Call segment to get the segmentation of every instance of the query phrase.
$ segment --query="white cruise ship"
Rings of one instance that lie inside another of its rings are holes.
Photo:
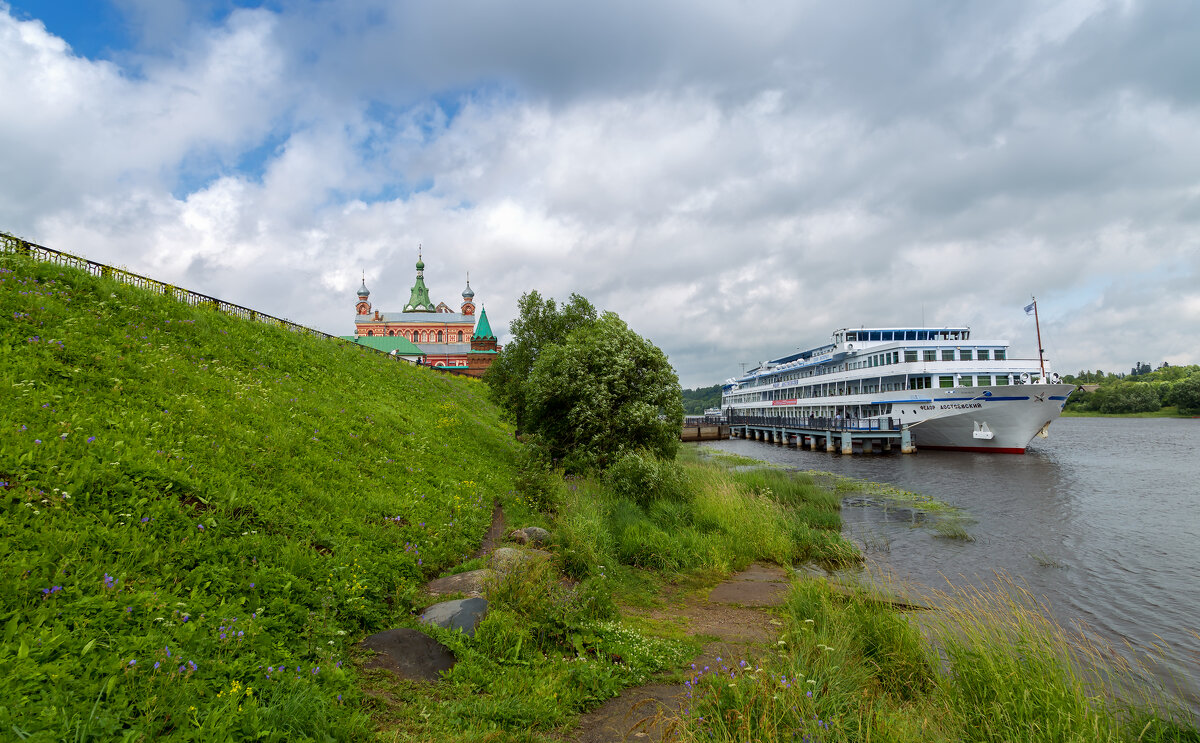
[[[1042,359],[1010,359],[1008,341],[972,339],[970,328],[846,328],[833,333],[831,343],[762,363],[739,378],[731,378],[723,385],[722,410],[731,424],[760,424],[807,428],[908,430],[917,448],[1013,453],[1024,453],[1034,435],[1046,436],[1050,423],[1058,417],[1075,385],[1060,382],[1058,375],[1048,372]]]

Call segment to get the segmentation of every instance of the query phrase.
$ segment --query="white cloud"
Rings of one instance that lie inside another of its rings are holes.
[[[1140,6],[1018,4],[947,13],[913,3],[871,13],[781,4],[563,7],[534,1],[505,9],[481,2],[452,18],[447,7],[368,2],[297,4],[279,11],[235,10],[212,26],[176,15],[138,15],[148,46],[107,62],[80,58],[36,21],[19,22],[0,5],[0,98],[0,165],[20,177],[0,182],[0,228],[335,332],[349,332],[353,299],[364,269],[377,308],[397,308],[406,299],[420,242],[434,297],[455,305],[467,274],[498,331],[512,318],[519,294],[534,288],[563,300],[573,290],[614,311],[667,350],[688,387],[715,382],[737,371],[739,363],[822,342],[834,327],[894,323],[969,324],[988,337],[1007,337],[1032,354],[1033,330],[1020,308],[1037,293],[1060,369],[1127,368],[1138,360],[1183,362],[1200,328],[1195,308],[1200,236],[1198,112],[1183,84],[1150,86],[1153,49],[1135,77],[1102,62],[1107,47],[1150,32],[1159,15]],[[1163,66],[1188,57],[1178,43],[1161,51]],[[1100,70],[1083,81],[1081,59]],[[1149,334],[1165,316],[1172,328]]]

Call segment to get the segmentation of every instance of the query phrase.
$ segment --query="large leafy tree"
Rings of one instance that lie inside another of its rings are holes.
[[[518,317],[510,323],[511,340],[506,344],[485,375],[493,399],[512,417],[518,432],[526,432],[529,426],[526,411],[525,384],[532,372],[535,363],[547,348],[562,341],[575,329],[593,324],[597,319],[596,309],[586,298],[573,293],[568,301],[559,306],[553,298],[544,298],[536,290],[523,294],[518,303]]]
[[[568,469],[604,468],[626,451],[646,450],[661,458],[673,458],[678,448],[683,409],[678,378],[662,350],[630,329],[615,313],[605,312],[597,321],[576,327],[560,342],[543,347],[533,365],[523,393],[526,425]]]

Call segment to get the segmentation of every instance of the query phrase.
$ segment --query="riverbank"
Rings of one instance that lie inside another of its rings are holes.
[[[714,588],[751,564],[849,566],[860,561],[859,550],[842,536],[841,495],[808,476],[761,469],[738,471],[706,461],[690,446],[679,459],[592,478],[566,477],[528,462],[480,383],[403,365],[358,349],[226,316],[69,269],[5,256],[0,266],[0,375],[14,398],[0,413],[0,487],[6,539],[0,542],[0,697],[0,728],[28,739],[495,740],[555,741],[576,735],[581,715],[624,691],[648,683],[678,685],[693,695],[666,724],[682,739],[780,739],[809,728],[825,741],[861,739],[962,739],[993,706],[987,694],[1030,692],[1040,708],[1013,702],[1013,714],[1065,714],[1114,733],[1120,741],[1145,717],[1158,740],[1187,739],[1145,704],[1128,714],[1070,690],[1000,677],[963,685],[924,642],[908,616],[867,593],[793,575],[783,604],[764,619],[781,634],[756,657],[714,659],[707,670],[689,664],[717,632],[678,613],[680,602],[713,602]],[[486,567],[485,558],[473,557],[498,502],[513,523],[548,528],[547,560],[485,588],[488,610],[473,636],[422,624],[428,580]],[[434,681],[395,680],[371,668],[359,640],[394,627],[431,635],[451,649],[454,667]],[[963,660],[1012,650],[983,636]],[[1051,664],[1045,674],[1058,680],[1064,666]]]

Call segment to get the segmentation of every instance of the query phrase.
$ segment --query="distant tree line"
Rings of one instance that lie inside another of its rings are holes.
[[[1200,366],[1170,366],[1164,363],[1152,371],[1148,364],[1139,363],[1129,375],[1082,370],[1078,375],[1065,375],[1064,380],[1070,383],[1100,386],[1092,391],[1079,390],[1072,394],[1066,407],[1066,411],[1093,412],[1111,414],[1153,412],[1169,407],[1176,407],[1181,414],[1200,414]]]
[[[720,407],[721,401],[721,385],[682,390],[684,413],[687,415],[702,415],[706,409]]]

